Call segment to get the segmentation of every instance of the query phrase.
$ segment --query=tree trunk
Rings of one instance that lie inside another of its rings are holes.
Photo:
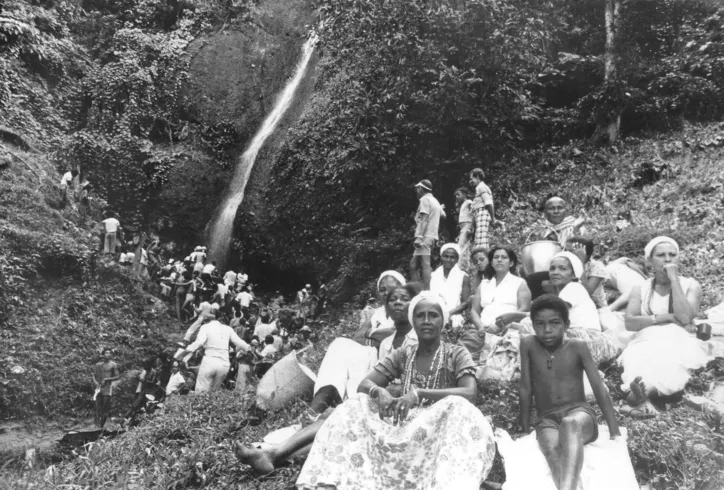
[[[604,0],[605,4],[605,19],[606,39],[604,61],[605,61],[604,82],[606,84],[612,83],[617,79],[616,60],[617,55],[616,46],[616,34],[619,24],[620,0]],[[605,135],[609,144],[613,144],[618,140],[621,116],[619,112],[614,115],[612,115],[598,128],[600,133]]]

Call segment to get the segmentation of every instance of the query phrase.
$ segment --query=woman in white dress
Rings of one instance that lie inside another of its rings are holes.
[[[382,341],[396,332],[394,320],[389,317],[386,307],[387,293],[407,283],[405,279],[398,271],[388,270],[381,274],[377,282],[378,304],[383,305],[376,309],[368,324],[363,325],[354,335],[352,339],[346,338],[337,338],[329,346],[320,366],[314,389],[314,395],[309,409],[318,414],[323,413],[328,407],[336,405],[356,391],[358,385],[375,365],[378,359],[378,349]]]
[[[465,348],[443,342],[441,334],[447,319],[447,307],[439,296],[430,291],[425,291],[413,299],[409,306],[409,319],[417,332],[419,344],[397,349],[375,366],[359,387],[357,395],[338,407],[320,429],[296,483],[298,490],[421,489],[436,490],[455,489],[478,490],[490,471],[496,453],[492,427],[480,410],[473,405],[477,394],[474,363]],[[396,378],[402,379],[402,396],[388,392],[389,383]]]
[[[529,310],[531,301],[531,293],[525,280],[519,277],[516,272],[518,262],[517,255],[510,249],[496,245],[488,252],[488,275],[491,278],[482,280],[472,300],[471,319],[475,327],[480,331],[498,332],[505,326],[513,322],[519,321],[524,318]]]
[[[656,412],[648,400],[651,395],[669,395],[682,391],[690,377],[691,371],[705,366],[710,359],[708,345],[695,337],[692,321],[697,314],[702,295],[701,285],[695,279],[679,276],[679,248],[677,243],[669,237],[661,236],[652,240],[645,248],[645,255],[654,275],[642,285],[633,287],[626,312],[626,329],[638,333],[623,352],[619,360],[624,370],[622,376],[623,390],[632,390],[627,400],[633,416],[646,416]]]
[[[456,332],[462,327],[464,320],[462,314],[469,306],[470,288],[470,277],[457,265],[461,254],[459,246],[453,243],[447,243],[441,247],[440,253],[442,265],[431,274],[430,290],[441,296],[447,304],[451,328]]]
[[[613,358],[618,354],[618,349],[610,339],[603,335],[597,308],[586,289],[579,281],[584,272],[584,266],[578,256],[570,252],[560,252],[553,257],[549,267],[550,281],[555,290],[557,295],[569,305],[570,326],[566,332],[568,338],[579,338],[587,343],[594,361],[597,365]]]

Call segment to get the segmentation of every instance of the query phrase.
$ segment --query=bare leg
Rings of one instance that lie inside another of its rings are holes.
[[[319,389],[312,399],[310,406],[311,410],[318,414],[322,414],[329,408],[338,405],[342,400],[337,390],[334,386],[328,385]]]
[[[421,280],[419,260],[420,256],[413,256],[410,263],[410,275],[411,281],[415,282],[419,282]]]
[[[555,484],[557,488],[560,488],[560,477],[561,470],[559,448],[559,430],[554,428],[545,428],[537,430],[537,438],[539,446],[548,463]]]
[[[430,255],[421,256],[422,267],[422,279],[424,286],[424,290],[430,290],[430,279],[432,270],[431,267],[431,259]]]
[[[589,441],[593,438],[595,422],[589,414],[582,412],[574,412],[563,418],[559,431],[559,443],[560,447],[559,452],[561,465],[560,490],[576,490],[578,485],[579,478],[583,463],[584,442]]]
[[[326,419],[326,413],[312,424],[302,429],[285,441],[268,449],[259,449],[246,446],[237,441],[235,444],[235,449],[237,457],[242,463],[250,465],[255,473],[262,475],[268,474],[274,471],[277,465],[285,460],[290,456],[304,449],[312,444],[317,433]]]

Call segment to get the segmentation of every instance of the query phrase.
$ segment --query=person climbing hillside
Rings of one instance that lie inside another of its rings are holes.
[[[429,290],[431,274],[431,253],[439,238],[439,225],[440,219],[446,216],[439,202],[432,194],[432,184],[428,179],[423,179],[414,186],[419,199],[419,203],[415,218],[416,226],[414,240],[414,251],[410,266],[411,277],[413,281],[422,281],[425,290]]]
[[[66,172],[61,179],[60,184],[60,188],[61,208],[64,208],[70,200],[69,198],[69,194],[74,185],[75,178],[79,175],[79,171],[77,169],[73,169],[73,170]]]
[[[120,222],[118,220],[115,213],[111,211],[106,211],[106,218],[102,222],[105,234],[103,253],[108,254],[115,254],[116,250],[116,243],[118,239],[121,239],[122,233]]]

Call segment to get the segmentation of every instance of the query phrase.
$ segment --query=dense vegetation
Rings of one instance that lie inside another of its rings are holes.
[[[246,267],[266,261],[288,278],[300,271],[328,282],[339,299],[368,296],[367,282],[383,268],[407,269],[415,197],[410,185],[428,177],[452,216],[452,191],[471,167],[485,167],[505,229],[496,231],[495,239],[521,244],[525,227],[539,216],[541,201],[550,192],[562,193],[577,211],[585,212],[600,255],[638,255],[651,235],[666,232],[681,242],[685,272],[703,282],[706,307],[720,302],[724,284],[722,221],[724,210],[724,124],[724,10],[705,0],[643,0],[621,3],[616,38],[617,80],[604,82],[604,2],[598,0],[404,1],[323,0],[317,4],[320,40],[313,98],[283,139],[280,151],[263,154],[258,164],[273,176],[268,189],[259,189],[261,208],[239,216],[235,246],[245,252]],[[60,207],[56,185],[61,171],[77,166],[97,187],[99,202],[118,211],[127,229],[152,231],[183,249],[200,239],[238,156],[265,112],[245,99],[270,98],[293,68],[306,27],[300,15],[293,30],[264,18],[256,10],[267,1],[145,0],[5,1],[0,14],[0,333],[5,349],[0,361],[0,418],[87,416],[91,409],[88,369],[101,345],[116,345],[124,373],[135,367],[144,354],[160,347],[174,326],[163,306],[122,270],[97,258],[96,224],[100,216]],[[266,430],[289,424],[302,408],[302,403],[252,429],[238,425],[249,400],[227,396],[183,400],[124,439],[95,445],[81,457],[21,479],[0,476],[0,486],[108,485],[220,488],[237,484],[274,488],[289,487],[298,465],[260,483],[234,464],[229,438],[258,439]],[[632,436],[629,446],[640,478],[656,488],[714,489],[721,448],[721,420],[689,411],[674,401],[675,408],[653,421],[626,423]],[[208,116],[224,110],[209,99],[206,113],[194,105],[206,95],[188,88],[208,83],[202,72],[190,70],[194,48],[219,41],[229,31],[292,38],[276,52],[275,83],[259,75],[256,90],[244,94],[240,119]],[[481,392],[483,408],[502,427],[509,428],[517,399],[510,386],[486,386]],[[621,114],[621,141],[605,146],[599,126],[614,114]],[[335,336],[354,328],[349,317],[327,333]],[[452,237],[455,220],[447,218],[444,234]],[[699,388],[707,383],[704,374],[692,380]],[[499,464],[490,479],[503,481]]]
[[[534,201],[520,196],[569,187],[561,180],[605,168],[627,144],[609,150],[597,148],[597,123],[612,111],[622,113],[622,137],[639,138],[682,129],[685,124],[720,120],[724,109],[724,53],[722,15],[711,3],[681,0],[624,2],[617,37],[619,80],[614,84],[603,84],[604,17],[603,2],[472,1],[429,8],[425,2],[351,2],[324,2],[322,9],[322,54],[315,96],[302,121],[294,127],[275,166],[275,179],[269,196],[275,212],[268,229],[274,231],[267,254],[293,267],[301,262],[344,283],[348,279],[351,292],[357,286],[356,277],[364,277],[409,250],[415,197],[410,185],[426,176],[435,183],[435,194],[452,210],[452,190],[466,181],[462,174],[476,166],[484,167],[500,209],[506,214]],[[652,183],[662,172],[656,157],[647,162],[640,159],[626,177],[602,171],[600,184],[617,186],[617,193]],[[591,186],[577,190],[577,202],[592,210],[601,203]],[[453,232],[454,221],[448,218],[448,232]]]

